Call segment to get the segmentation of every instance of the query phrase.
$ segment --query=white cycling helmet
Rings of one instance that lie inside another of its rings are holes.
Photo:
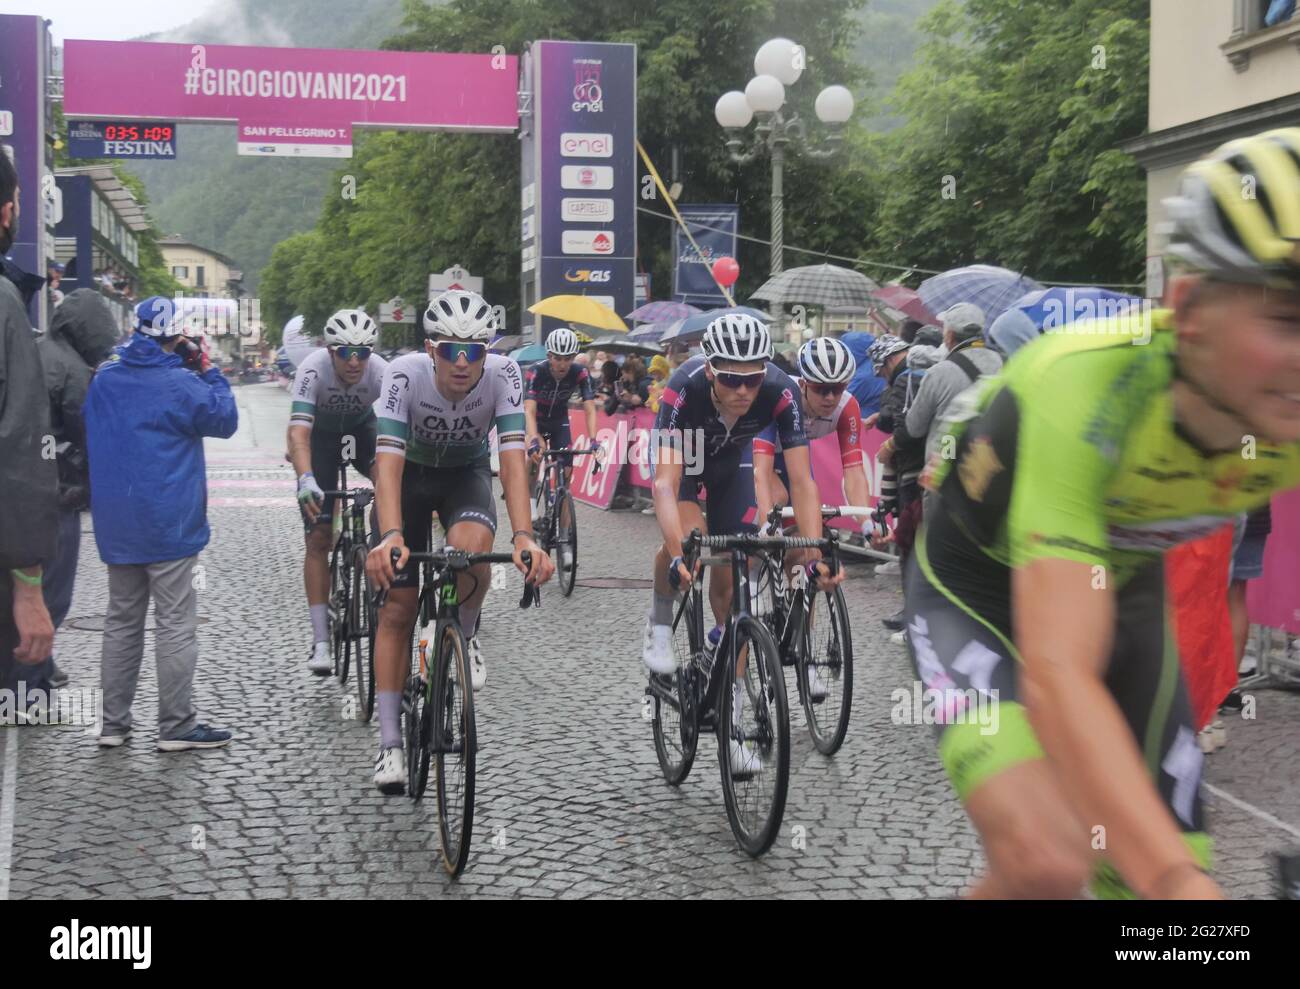
[[[577,336],[570,328],[560,328],[550,332],[545,341],[545,348],[548,353],[561,357],[569,357],[577,355],[580,349],[580,345]]]
[[[423,328],[426,336],[449,336],[457,339],[488,341],[496,324],[492,309],[481,296],[474,292],[462,290],[449,290],[431,300],[423,316]]]
[[[378,328],[374,321],[361,309],[343,309],[335,313],[327,320],[324,330],[324,338],[326,346],[373,346],[378,338]]]
[[[837,384],[849,381],[856,371],[856,361],[846,345],[837,339],[830,337],[820,337],[808,342],[800,349],[798,357],[798,367],[802,378],[814,382],[826,384]]]
[[[720,359],[741,362],[765,361],[771,359],[773,351],[770,332],[766,324],[755,317],[738,313],[727,313],[716,318],[708,324],[701,345],[702,352],[709,361]]]

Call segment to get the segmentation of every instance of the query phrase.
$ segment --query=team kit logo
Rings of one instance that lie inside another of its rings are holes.
[[[573,90],[574,99],[571,109],[575,112],[603,112],[603,96],[600,84],[602,63],[599,59],[575,59],[573,65],[575,73],[575,84]]]

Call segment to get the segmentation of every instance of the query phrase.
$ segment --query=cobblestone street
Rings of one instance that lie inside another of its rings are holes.
[[[756,862],[737,849],[726,820],[713,736],[704,736],[693,773],[678,790],[663,783],[643,709],[644,674],[638,652],[649,590],[582,586],[591,577],[646,579],[658,532],[652,516],[579,507],[582,556],[577,590],[568,600],[549,584],[540,610],[518,611],[519,575],[486,599],[482,639],[489,681],[476,700],[480,749],[474,845],[465,874],[452,883],[439,865],[435,801],[380,796],[371,783],[378,728],[352,716],[353,689],[306,672],[310,632],[301,582],[302,539],[291,472],[282,457],[288,397],[270,384],[239,387],[240,431],[232,441],[208,442],[209,512],[214,538],[200,559],[200,663],[194,691],[201,720],[233,729],[236,738],[226,750],[169,754],[155,751],[156,692],[149,634],[132,740],[120,749],[97,749],[92,727],[0,728],[0,897],[613,897],[954,897],[977,878],[983,864],[979,845],[939,765],[932,728],[892,724],[890,691],[913,685],[904,649],[890,643],[878,621],[902,602],[898,581],[854,565],[845,586],[854,633],[854,711],[847,740],[836,757],[825,759],[812,748],[790,679],[793,755],[782,837]],[[1300,694],[1259,691],[1255,721],[1231,721],[1227,748],[1207,758],[1207,797],[1219,880],[1234,897],[1273,897],[1272,851],[1300,843]],[[57,640],[58,659],[75,688],[97,688],[106,583],[86,514],[75,604]]]

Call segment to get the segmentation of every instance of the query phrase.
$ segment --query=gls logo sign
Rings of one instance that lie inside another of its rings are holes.
[[[566,269],[564,277],[567,282],[599,284],[608,283],[612,276],[612,271],[599,269]]]

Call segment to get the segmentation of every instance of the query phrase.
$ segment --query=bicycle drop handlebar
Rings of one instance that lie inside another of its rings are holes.
[[[514,563],[513,555],[504,553],[472,553],[452,548],[445,548],[437,551],[421,552],[412,552],[408,554],[407,564],[429,562],[435,567],[455,572],[464,570],[481,563]],[[519,604],[519,608],[540,607],[540,588],[525,581],[524,592]],[[387,598],[387,589],[377,591],[375,598],[375,608],[382,608]],[[521,551],[521,560],[527,568],[531,563],[531,551]],[[401,554],[400,549],[394,548],[390,552],[395,569]]]

